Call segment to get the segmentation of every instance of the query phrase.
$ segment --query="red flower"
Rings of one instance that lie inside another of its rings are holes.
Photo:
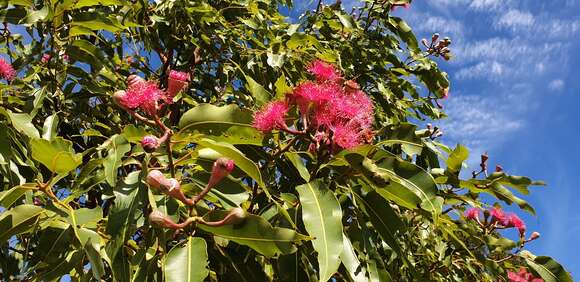
[[[0,58],[0,77],[2,77],[8,81],[9,81],[13,80],[16,75],[16,71],[14,69],[11,64],[4,60],[5,59]]]
[[[507,223],[506,227],[514,227],[519,230],[520,236],[522,236],[523,237],[525,233],[526,227],[525,223],[515,214],[509,214],[507,217]]]
[[[507,273],[509,282],[543,282],[544,280],[540,278],[537,278],[533,277],[532,273],[529,273],[525,267],[521,267],[520,269],[517,273],[509,271]]]
[[[333,132],[333,135],[332,139],[336,145],[340,146],[341,148],[348,149],[355,147],[361,144],[361,140],[360,133],[358,130],[351,126],[343,125],[337,125],[332,128]]]
[[[263,107],[261,111],[255,113],[254,116],[253,127],[261,131],[265,132],[269,132],[277,128],[281,128],[286,126],[284,119],[288,111],[288,106],[285,101],[276,101],[270,103]]]
[[[44,53],[41,59],[41,62],[45,64],[49,62],[51,58],[51,55],[47,53],[45,55]]]
[[[341,78],[340,72],[332,65],[320,60],[314,60],[307,69],[307,71],[316,76],[317,79],[323,81],[333,81],[337,80]]]
[[[124,108],[133,110],[140,107],[145,113],[152,116],[156,114],[157,110],[157,103],[164,95],[163,91],[157,87],[156,83],[145,81],[143,79],[136,76],[129,76],[128,81],[129,87],[123,95],[119,90],[115,95],[115,101]]]
[[[174,98],[176,94],[183,90],[188,84],[189,78],[189,74],[185,72],[175,71],[176,70],[171,70],[169,74],[167,93],[166,101],[170,104],[173,102],[173,98]]]
[[[505,214],[501,208],[500,208],[495,207],[490,210],[491,220],[493,222],[497,222],[502,225],[507,225],[507,219],[508,219]]]
[[[473,208],[469,208],[465,213],[465,216],[466,218],[471,220],[475,220],[479,219],[479,215],[481,211],[479,208],[471,207]]]

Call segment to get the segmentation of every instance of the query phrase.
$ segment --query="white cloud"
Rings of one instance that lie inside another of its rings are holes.
[[[446,137],[456,142],[464,144],[481,152],[489,150],[501,142],[512,133],[524,126],[524,121],[511,115],[510,107],[515,102],[508,98],[504,98],[469,95],[459,95],[451,96],[445,106],[445,110],[448,114],[449,118],[443,121],[441,125]]]
[[[507,6],[511,1],[507,0],[474,0],[470,3],[469,7],[475,10],[483,10],[496,9]]]
[[[534,17],[531,13],[518,10],[514,9],[511,9],[501,16],[495,23],[497,27],[504,28],[510,28],[514,30],[521,28],[529,28],[533,26],[535,21]]]
[[[500,78],[508,73],[509,69],[504,65],[496,61],[489,62],[485,61],[469,67],[463,68],[456,72],[455,77],[458,79],[467,79],[482,78],[486,78],[490,80],[495,80]]]
[[[560,91],[564,88],[565,84],[565,83],[563,80],[559,79],[555,79],[550,82],[548,86],[550,90],[556,91]]]

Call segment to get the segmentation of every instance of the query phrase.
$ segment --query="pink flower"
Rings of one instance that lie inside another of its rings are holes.
[[[514,227],[519,230],[520,236],[522,236],[523,237],[525,233],[526,227],[525,223],[515,214],[509,214],[507,217],[507,222],[506,227]]]
[[[341,74],[333,65],[320,60],[314,60],[307,69],[307,71],[316,76],[317,79],[323,81],[333,81],[337,80],[341,78]]]
[[[288,111],[288,104],[284,101],[276,101],[268,104],[259,111],[254,114],[253,127],[261,131],[265,132],[269,132],[276,128],[281,128],[286,126],[284,118]]]
[[[333,136],[332,139],[336,145],[344,149],[349,149],[357,146],[361,144],[360,132],[359,132],[354,128],[350,126],[342,125],[337,125],[332,128],[333,132]]]
[[[521,267],[520,269],[517,273],[509,271],[507,273],[509,282],[543,282],[544,280],[540,278],[535,278],[532,273],[529,273],[525,267]]]
[[[47,53],[43,54],[43,55],[41,59],[41,62],[45,64],[49,62],[51,58],[51,55]]]
[[[61,57],[65,62],[68,62],[69,60],[70,59],[68,54],[62,54]]]
[[[336,84],[332,83],[318,84],[311,82],[306,82],[296,87],[292,94],[291,98],[298,106],[300,110],[303,114],[307,114],[310,107],[312,105],[315,107],[319,107],[332,99],[336,96],[341,94],[342,89]]]
[[[504,226],[507,225],[507,218],[505,214],[501,208],[500,208],[495,207],[490,210],[491,220],[493,222],[497,222]]]
[[[155,151],[159,146],[159,142],[157,137],[150,135],[146,135],[148,136],[144,136],[141,141],[141,145],[146,152],[151,153]]]
[[[2,77],[8,81],[9,81],[13,80],[16,75],[16,71],[14,69],[11,64],[4,60],[5,59],[0,58],[0,77]]]
[[[465,213],[465,216],[466,218],[471,220],[475,220],[479,219],[479,215],[481,211],[479,208],[471,207],[473,208],[469,208]]]
[[[139,107],[146,113],[152,116],[156,114],[157,110],[157,103],[164,95],[163,91],[157,87],[156,83],[145,81],[140,78],[137,78],[130,76],[128,80],[129,84],[129,87],[124,95],[120,95],[116,98],[119,104],[124,108],[133,110]]]
[[[171,70],[169,74],[167,94],[166,100],[168,103],[172,103],[173,99],[177,93],[178,93],[184,89],[188,85],[189,77],[189,73],[172,70]]]

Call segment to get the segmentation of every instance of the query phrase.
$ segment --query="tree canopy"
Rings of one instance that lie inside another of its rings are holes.
[[[515,213],[505,213],[501,206],[516,205],[521,212],[536,213],[522,197],[541,182],[510,174],[499,166],[489,170],[489,157],[483,154],[477,171],[465,171],[469,150],[460,144],[450,147],[439,141],[443,131],[435,125],[446,116],[442,105],[452,89],[447,74],[437,66],[439,61],[452,59],[453,42],[442,34],[419,40],[404,19],[391,15],[393,10],[413,7],[408,0],[361,0],[359,7],[346,11],[340,2],[319,4],[296,19],[286,16],[293,8],[291,0],[176,0],[172,1],[78,0],[0,0],[0,151],[0,277],[4,280],[56,280],[67,275],[72,281],[331,281],[573,281],[569,273],[551,257],[534,255],[525,248],[539,238]]]

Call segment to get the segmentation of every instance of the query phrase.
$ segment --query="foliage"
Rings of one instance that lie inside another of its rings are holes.
[[[86,0],[0,0],[0,20],[3,24],[0,52],[16,71],[16,77],[0,82],[0,276],[4,280],[54,280],[68,274],[73,280],[140,281],[322,280],[351,281],[505,281],[522,267],[546,281],[571,281],[570,275],[552,258],[533,255],[523,248],[539,236],[522,234],[516,242],[504,237],[507,233],[516,234],[513,221],[502,221],[488,211],[492,204],[516,204],[523,210],[534,214],[533,208],[514,193],[529,194],[528,186],[542,184],[501,171],[487,174],[487,156],[482,156],[481,171],[463,180],[468,150],[459,144],[454,150],[437,141],[442,132],[437,128],[420,124],[445,118],[438,100],[447,98],[450,87],[447,74],[439,69],[436,60],[451,58],[449,38],[418,41],[405,20],[391,15],[390,10],[410,4],[404,0],[365,0],[351,12],[343,10],[339,1],[333,5],[320,4],[297,19],[289,19],[280,12],[292,8],[291,0],[186,0],[164,1]],[[315,59],[329,63],[343,78],[341,87],[358,87],[374,102],[374,131],[360,147],[311,150],[315,138],[297,109],[288,109],[285,128],[261,131],[252,127],[253,114],[272,101],[287,99],[298,85],[315,78],[306,70]],[[478,212],[463,216],[468,207],[487,209],[482,215]],[[497,203],[483,201],[482,194],[490,195]],[[127,95],[143,97],[128,104]]]

